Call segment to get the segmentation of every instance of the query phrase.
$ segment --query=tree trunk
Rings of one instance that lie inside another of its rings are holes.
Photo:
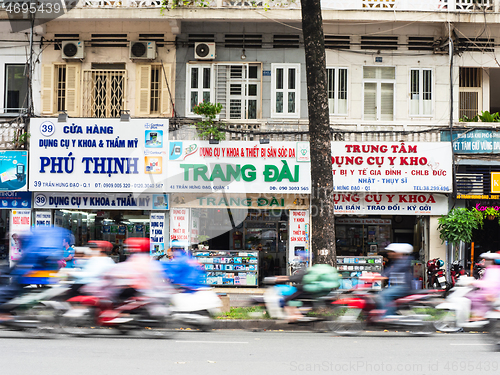
[[[313,254],[313,263],[324,263],[336,266],[336,260],[333,191],[333,182],[331,156],[331,136],[329,122],[329,115],[327,95],[326,60],[320,0],[301,0],[302,12],[302,23],[305,51],[309,121],[309,125],[311,160],[311,216],[311,247]]]

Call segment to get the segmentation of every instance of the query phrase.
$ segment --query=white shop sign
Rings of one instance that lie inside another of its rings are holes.
[[[189,245],[190,234],[189,229],[189,208],[172,208],[170,211],[170,246],[187,248]]]
[[[100,194],[96,193],[34,193],[34,208],[43,209],[78,209],[107,210],[169,210],[169,194],[130,194],[123,193],[119,194],[105,193]]]
[[[50,211],[42,211],[38,210],[35,214],[35,227],[39,227],[50,226],[52,225],[52,212]]]
[[[308,154],[308,149],[303,142],[272,142],[267,145],[249,141],[241,142],[223,142],[215,145],[205,141],[171,141],[169,151],[168,185],[166,191],[177,192],[215,192],[238,193],[276,193],[287,194],[310,193],[310,164]]]
[[[399,215],[444,215],[448,213],[448,200],[447,196],[443,194],[389,193],[336,193],[333,195],[335,206],[335,214],[349,214],[378,215],[382,214]]]
[[[163,192],[168,148],[168,119],[132,119],[126,122],[115,119],[72,118],[65,122],[58,122],[56,118],[40,118],[31,120],[30,153],[30,191],[37,191],[113,192]]]
[[[452,155],[450,143],[444,142],[427,142],[409,143],[387,142],[332,142],[332,169],[335,191],[384,192],[434,192],[449,193],[453,192],[452,175]]]
[[[168,215],[164,212],[151,212],[150,217],[150,254],[156,256],[161,255],[165,253],[165,242],[169,243],[168,242],[168,238],[166,237],[168,233]]]

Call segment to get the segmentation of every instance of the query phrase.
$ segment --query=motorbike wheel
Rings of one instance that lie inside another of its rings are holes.
[[[488,341],[495,346],[493,350],[500,351],[500,319],[491,319],[488,324],[487,328],[488,332]]]
[[[366,323],[361,314],[362,310],[361,309],[344,306],[339,306],[333,309],[333,313],[331,319],[327,323],[328,328],[333,332],[339,335],[353,336],[358,334],[364,330]]]
[[[32,307],[23,318],[29,326],[23,330],[29,337],[44,338],[54,338],[60,331],[60,320],[59,313],[54,309],[41,303]]]
[[[149,314],[140,316],[140,321],[139,330],[141,335],[148,338],[165,339],[169,339],[173,337],[176,333],[172,319],[169,316],[160,318],[156,317],[151,317]]]
[[[74,336],[87,336],[92,334],[96,332],[97,328],[94,321],[92,311],[89,309],[86,310],[88,311],[81,316],[77,317],[68,317],[62,316],[60,321],[61,329],[64,333]]]
[[[461,328],[457,326],[457,320],[455,311],[451,310],[445,310],[442,315],[438,318],[438,320],[434,322],[434,326],[436,330],[447,333],[456,332],[458,332]]]
[[[274,320],[269,317],[265,308],[257,306],[258,307],[249,308],[249,310],[244,313],[242,319],[239,320],[239,325],[242,329],[253,332],[264,331],[270,328],[273,324]]]
[[[410,320],[417,320],[418,323],[414,325],[408,327],[408,332],[413,335],[418,336],[427,336],[435,333],[434,321],[432,320],[432,316],[430,312],[428,312],[429,306],[417,304],[411,306],[409,306],[408,309],[400,310],[402,313],[402,315],[406,315]]]

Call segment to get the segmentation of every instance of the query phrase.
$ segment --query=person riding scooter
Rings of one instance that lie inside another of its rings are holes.
[[[396,308],[393,302],[397,299],[409,295],[412,288],[411,283],[412,279],[411,264],[411,260],[409,256],[413,251],[413,246],[405,243],[393,243],[388,245],[385,249],[391,261],[391,266],[384,270],[382,277],[382,279],[388,279],[389,286],[380,292],[378,297],[377,309],[386,310],[381,319],[391,319],[391,316],[395,314]]]

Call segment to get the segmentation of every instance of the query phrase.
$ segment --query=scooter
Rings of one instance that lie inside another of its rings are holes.
[[[485,315],[488,320],[487,328],[488,334],[488,338],[492,345],[494,345],[494,351],[500,351],[500,298],[497,298],[493,305],[491,310]]]
[[[63,331],[71,335],[78,336],[86,336],[98,332],[99,328],[104,327],[117,329],[122,334],[126,334],[132,331],[140,331],[144,336],[148,337],[169,338],[173,335],[171,314],[161,297],[143,296],[139,296],[134,293],[129,293],[133,296],[120,303],[113,302],[109,300],[93,296],[82,295],[71,298],[67,301],[70,307],[61,317],[61,327]]]
[[[475,277],[461,276],[457,281],[455,285],[450,291],[444,302],[436,306],[436,309],[443,312],[439,320],[434,323],[436,329],[443,332],[455,332],[459,331],[463,328],[484,328],[488,323],[487,319],[476,321],[471,321],[471,310],[472,300],[466,296],[476,288],[473,285]]]
[[[210,288],[204,288],[191,289],[177,288],[177,292],[172,295],[170,299],[172,319],[203,331],[208,331],[212,329],[215,317],[220,314],[222,305],[221,301],[217,294]]]
[[[424,291],[394,300],[398,314],[389,317],[392,319],[382,319],[385,310],[378,310],[376,301],[378,292],[381,289],[373,287],[375,278],[371,279],[366,275],[364,279],[365,284],[359,284],[358,288],[344,292],[344,295],[340,295],[338,299],[331,304],[335,307],[331,330],[340,335],[356,335],[363,331],[368,327],[389,328],[402,328],[414,335],[430,335],[435,331],[432,326],[431,315],[421,312],[428,308],[432,308],[432,301],[429,300],[436,295],[432,292]]]
[[[460,262],[461,261],[455,260],[452,264],[450,272],[451,280],[451,286],[455,285],[459,277],[466,276],[466,273],[463,267]]]
[[[438,258],[427,261],[427,277],[428,287],[432,289],[445,289],[449,286],[446,280],[445,270],[440,267],[444,267],[444,262]]]

